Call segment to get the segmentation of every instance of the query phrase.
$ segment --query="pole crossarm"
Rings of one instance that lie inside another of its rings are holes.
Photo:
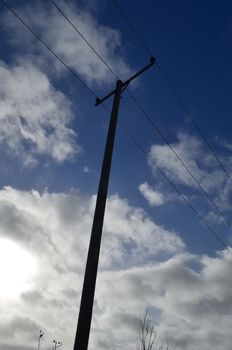
[[[150,63],[143,68],[131,77],[124,82],[123,81],[121,87],[122,91],[136,78],[143,73],[153,65],[154,65],[156,61],[154,56],[150,58]],[[95,106],[97,106],[99,105],[111,96],[115,94],[116,90],[115,88],[113,91],[108,94],[103,98],[102,99],[96,98],[96,101]]]

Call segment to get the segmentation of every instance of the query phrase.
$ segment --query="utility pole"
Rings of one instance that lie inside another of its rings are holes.
[[[123,83],[120,79],[116,83],[116,88],[110,93],[102,99],[96,99],[96,106],[100,104],[111,96],[114,95],[113,105],[111,115],[105,149],[101,172],[98,190],[95,210],[91,234],[84,279],[77,328],[74,346],[74,350],[87,350],[92,317],[92,313],[95,289],[97,273],[103,224],[105,209],[112,158],[117,122],[120,100],[122,91],[127,88],[131,81],[138,77],[155,63],[155,57],[150,57],[150,63]]]

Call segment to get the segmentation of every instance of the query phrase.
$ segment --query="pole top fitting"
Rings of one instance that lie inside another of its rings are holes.
[[[100,98],[97,97],[95,101],[95,106],[96,106],[101,102]]]
[[[156,60],[155,57],[151,56],[153,57],[150,57],[150,62],[151,64],[155,64]]]
[[[118,80],[117,81],[117,85],[123,85],[123,83],[120,79]]]

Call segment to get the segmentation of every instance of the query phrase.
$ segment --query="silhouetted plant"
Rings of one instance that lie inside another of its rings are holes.
[[[140,331],[138,339],[137,348],[137,350],[175,350],[176,348],[176,344],[174,344],[171,340],[161,341],[156,328],[156,324],[154,320],[153,319],[149,317],[149,310],[146,310],[144,316],[140,321]]]

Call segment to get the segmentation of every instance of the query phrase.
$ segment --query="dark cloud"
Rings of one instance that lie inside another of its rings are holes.
[[[4,344],[0,344],[0,350],[34,350],[34,346],[20,345],[22,346],[18,345],[14,345]]]
[[[7,337],[10,341],[13,338],[17,338],[18,334],[21,334],[23,340],[24,339],[25,339],[33,341],[37,335],[40,328],[39,324],[30,318],[28,317],[22,317],[16,316],[12,321],[8,322],[0,323],[0,331],[1,339],[5,338],[5,341]]]
[[[43,296],[41,292],[37,291],[31,291],[27,292],[21,293],[21,298],[27,303],[33,304],[32,305],[37,303],[41,303],[42,299],[43,301]]]
[[[17,240],[28,240],[30,237],[28,230],[25,230],[25,224],[27,227],[28,223],[25,217],[25,214],[18,210],[16,206],[13,204],[8,203],[4,201],[0,201],[0,220],[1,222],[0,235],[3,236]]]
[[[79,295],[78,291],[71,288],[70,289],[66,288],[68,289],[65,289],[62,291],[64,296],[69,299],[76,299],[77,301],[78,293]]]

